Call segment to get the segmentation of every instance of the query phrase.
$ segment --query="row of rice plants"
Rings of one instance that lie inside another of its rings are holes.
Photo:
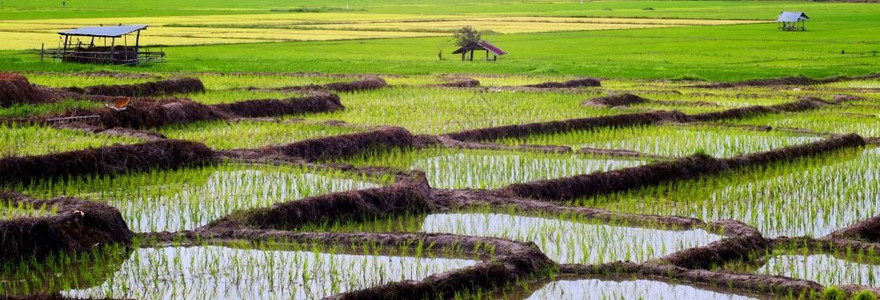
[[[58,129],[46,126],[30,125],[19,125],[14,124],[0,124],[0,157],[37,155],[101,147],[116,144],[133,144],[143,141],[138,138],[97,135],[83,131],[64,129]]]
[[[511,184],[563,177],[635,166],[647,163],[643,160],[576,154],[566,154],[481,150],[468,150],[436,148],[426,149],[396,149],[379,152],[371,152],[344,160],[344,162],[362,166],[388,166],[403,169],[415,169],[424,171],[431,186],[438,188],[497,188]]]
[[[0,201],[0,219],[11,219],[33,217],[40,217],[51,216],[57,213],[57,208],[53,205],[41,204],[39,206],[22,202],[14,203],[9,203],[4,201]]]
[[[410,215],[338,222],[311,226],[299,229],[304,232],[317,231],[342,232],[413,232],[444,233],[474,236],[494,237],[534,243],[550,258],[560,263],[597,264],[623,260],[628,261],[642,262],[685,249],[700,246],[722,239],[723,237],[700,229],[680,230],[659,225],[653,228],[634,227],[622,222],[603,223],[571,214],[530,214],[526,216],[511,206],[506,213],[493,212],[487,208],[470,209],[466,212]]]
[[[73,109],[89,109],[101,107],[101,104],[93,101],[83,100],[66,99],[61,101],[37,104],[17,104],[7,107],[0,108],[0,119],[7,118],[26,118],[34,116],[38,116],[52,114],[60,114]]]
[[[12,188],[38,198],[49,198],[63,195],[83,198],[106,203],[119,209],[132,231],[144,232],[171,231],[193,229],[240,209],[271,206],[276,203],[296,200],[308,197],[349,190],[375,187],[392,182],[392,177],[373,178],[336,171],[320,171],[302,167],[283,167],[263,165],[235,164],[223,164],[204,167],[165,171],[154,171],[128,174],[114,177],[96,176],[55,181],[45,180]]]
[[[756,226],[766,237],[787,236],[822,236],[834,230],[878,214],[880,205],[880,148],[847,150],[823,156],[741,170],[690,180],[668,183],[653,187],[573,201],[573,205],[594,206],[619,211],[635,213],[687,216],[708,220],[734,219]]]
[[[614,114],[619,112],[612,109],[579,106],[586,96],[568,93],[540,92],[490,91],[458,89],[397,87],[359,93],[345,94],[341,98],[346,107],[345,111],[317,115],[309,118],[324,120],[342,120],[353,124],[372,125],[392,125],[404,127],[417,134],[437,134],[462,130],[516,124]]]
[[[514,145],[530,144],[535,145],[561,145],[579,149],[584,147],[606,149],[630,150],[654,155],[679,157],[693,154],[698,152],[717,157],[730,157],[816,141],[820,137],[809,137],[787,132],[761,132],[711,126],[653,126],[646,126],[615,128],[605,128],[589,131],[577,131],[527,136],[523,138],[498,140],[499,143]]]
[[[279,121],[275,122],[259,121],[242,121],[238,122],[216,121],[205,121],[189,124],[173,125],[160,128],[159,132],[170,138],[201,142],[214,149],[257,148],[268,146],[286,144],[307,139],[318,138],[357,132],[358,130],[346,127],[332,126],[320,124],[308,124]]]
[[[880,110],[875,106],[863,104],[861,105],[833,106],[814,111],[794,113],[788,113],[780,115],[770,115],[757,118],[727,122],[728,124],[753,125],[802,129],[818,132],[839,134],[856,133],[866,137],[880,137]]]
[[[177,246],[124,249],[113,247],[79,255],[61,254],[39,262],[25,261],[2,265],[1,296],[58,293],[64,297],[80,298],[196,299],[242,298],[253,299],[317,299],[342,292],[370,287],[396,281],[422,279],[433,274],[474,265],[476,260],[457,258],[437,258],[431,253],[406,248],[384,247],[366,244],[341,247],[331,246],[285,245],[274,243],[252,243],[243,241],[227,246]]]

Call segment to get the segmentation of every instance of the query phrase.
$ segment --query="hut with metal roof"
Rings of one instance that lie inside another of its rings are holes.
[[[66,62],[135,65],[148,61],[162,61],[166,57],[163,51],[156,52],[144,51],[140,45],[141,31],[148,29],[146,25],[121,25],[115,26],[86,27],[57,32],[62,38],[62,45],[57,49],[49,51],[49,55]],[[129,45],[129,38],[132,34],[133,45]]]
[[[778,17],[777,22],[781,23],[780,24],[779,29],[785,31],[805,31],[805,21],[810,19],[805,13],[801,12],[782,12]]]
[[[492,60],[497,60],[498,56],[502,56],[508,53],[493,44],[487,41],[483,40],[478,42],[472,42],[453,51],[453,54],[461,54],[462,61],[466,61],[469,52],[469,60],[473,61],[475,51],[486,51],[486,61],[490,60],[489,57],[490,52],[493,56]]]

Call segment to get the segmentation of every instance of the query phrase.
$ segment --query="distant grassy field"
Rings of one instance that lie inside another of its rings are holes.
[[[161,1],[155,3],[70,1],[65,8],[55,1],[8,3],[0,10],[3,49],[38,48],[40,43],[57,44],[56,29],[103,23],[146,23],[160,26],[146,30],[143,41],[148,44],[220,44],[224,45],[165,47],[169,62],[135,68],[95,66],[42,62],[30,51],[0,51],[0,69],[18,71],[83,71],[109,68],[122,71],[199,72],[305,72],[419,74],[458,73],[572,75],[623,78],[703,79],[719,81],[801,75],[816,77],[873,73],[880,67],[880,43],[875,34],[880,25],[880,6],[871,4],[758,1],[614,1],[606,2],[498,1],[480,2],[458,1],[430,4],[414,1],[376,1],[353,3],[346,1],[299,1],[295,3],[263,0],[244,4],[233,1],[195,1],[184,4]],[[450,53],[454,48],[449,31],[466,23],[491,32],[485,36],[510,53],[498,62],[462,62]],[[779,32],[774,23],[734,24],[773,20],[781,10],[806,11],[812,18],[806,32]],[[445,59],[437,59],[441,51]]]

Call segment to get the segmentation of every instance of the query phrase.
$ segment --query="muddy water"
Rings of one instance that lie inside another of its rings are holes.
[[[408,280],[419,280],[433,274],[476,264],[473,260],[382,256],[369,256],[293,251],[267,251],[210,246],[193,247],[144,248],[136,250],[120,269],[99,286],[61,292],[66,297],[95,298],[181,299],[317,299],[337,293],[365,288],[395,281]]]
[[[814,281],[826,286],[849,284],[856,284],[875,287],[880,287],[880,265],[878,261],[866,262],[858,262],[857,257],[852,261],[838,258],[828,254],[815,254],[811,255],[781,255],[772,257],[767,260],[766,264],[756,271],[761,274],[778,275]]]
[[[560,300],[573,299],[685,299],[715,299],[734,300],[757,299],[751,297],[733,294],[725,291],[716,291],[685,285],[668,283],[660,281],[637,279],[619,280],[583,279],[581,280],[562,280],[548,283],[529,295],[515,295],[506,297],[510,299],[556,299]]]
[[[439,188],[497,188],[515,183],[521,183],[545,179],[557,178],[642,165],[646,161],[618,159],[596,158],[585,158],[574,155],[562,158],[556,156],[552,158],[533,155],[518,155],[514,154],[490,155],[475,153],[461,153],[457,154],[437,156],[415,160],[411,168],[425,171],[431,186]]]
[[[507,215],[503,214],[468,213],[428,215],[421,229],[426,232],[498,237],[522,241],[531,241],[537,244],[548,257],[560,263],[594,264],[622,260],[641,262],[677,251],[710,243],[723,238],[701,229],[680,231],[613,226],[555,219]]]

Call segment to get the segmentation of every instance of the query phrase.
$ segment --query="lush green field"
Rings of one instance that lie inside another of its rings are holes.
[[[521,16],[667,18],[773,20],[781,10],[802,10],[812,17],[806,32],[779,32],[773,23],[746,25],[699,26],[528,34],[491,34],[487,37],[510,53],[500,61],[463,63],[451,54],[452,44],[446,37],[377,39],[373,40],[294,42],[178,47],[165,48],[170,60],[166,63],[134,68],[118,67],[114,69],[129,71],[303,72],[424,74],[438,73],[566,74],[616,78],[700,78],[710,80],[731,80],[801,75],[817,77],[875,72],[880,61],[877,57],[880,45],[875,36],[880,23],[880,7],[868,4],[791,2],[687,1],[652,2],[628,1],[573,3],[514,1],[472,3],[461,1],[462,5],[376,2],[353,4],[338,2],[318,3],[302,2],[293,4],[271,1],[258,1],[245,6],[231,1],[155,5],[159,7],[176,7],[176,10],[146,10],[154,5],[141,3],[73,1],[68,8],[57,7],[57,3],[38,1],[34,3],[6,4],[0,15],[13,19],[31,19],[124,16],[183,16],[188,15],[273,13],[272,9],[280,9],[286,13],[291,9],[323,7],[326,14],[339,15],[354,14],[362,19],[372,14],[416,14],[422,19],[433,15],[457,18]],[[100,67],[41,62],[30,52],[4,51],[0,53],[0,70],[23,70],[70,71],[104,69]],[[303,13],[305,18],[321,19],[321,12]],[[439,61],[436,54],[445,51],[445,60]]]

